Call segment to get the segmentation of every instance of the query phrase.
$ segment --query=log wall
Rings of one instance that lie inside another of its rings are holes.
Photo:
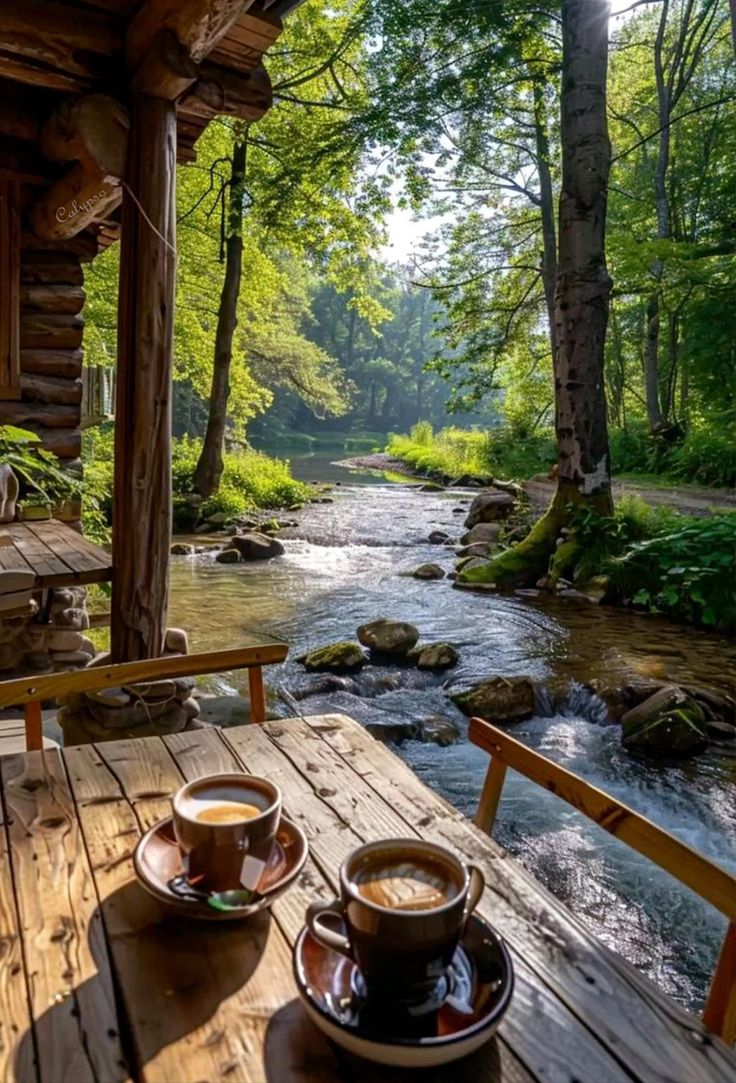
[[[81,451],[82,343],[84,321],[81,315],[84,299],[82,261],[84,254],[77,245],[51,244],[39,247],[39,240],[27,238],[21,244],[21,300],[20,335],[21,401],[0,403],[0,423],[9,422],[34,431],[40,436],[44,447],[67,462],[79,459]]]

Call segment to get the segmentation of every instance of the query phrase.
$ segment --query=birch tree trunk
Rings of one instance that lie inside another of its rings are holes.
[[[558,444],[558,490],[554,503],[594,502],[601,512],[612,512],[604,373],[604,351],[611,284],[605,261],[605,228],[608,180],[611,154],[606,115],[607,44],[609,7],[607,0],[562,0],[563,47],[563,82],[561,106],[562,174],[558,234],[558,269],[555,302],[556,345],[555,368],[556,431]]]
[[[492,582],[502,587],[532,582],[549,571],[553,577],[570,574],[580,555],[573,538],[557,544],[561,529],[569,521],[571,505],[587,505],[604,516],[612,513],[604,372],[604,350],[611,284],[605,261],[605,227],[608,179],[611,155],[607,129],[606,94],[609,0],[562,0],[563,63],[561,102],[562,182],[559,206],[557,273],[554,316],[555,340],[554,364],[556,427],[558,446],[558,487],[551,506],[523,541],[483,567],[459,573],[460,582]]]
[[[230,374],[234,333],[237,326],[237,308],[241,287],[243,246],[242,223],[246,170],[246,142],[245,133],[237,134],[234,142],[228,204],[228,233],[225,252],[225,274],[221,294],[216,331],[212,382],[207,425],[202,450],[194,474],[194,488],[205,499],[217,490],[223,469],[223,454],[230,386]]]

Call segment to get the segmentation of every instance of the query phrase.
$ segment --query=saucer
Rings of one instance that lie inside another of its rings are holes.
[[[507,1009],[514,985],[513,966],[505,944],[485,921],[476,915],[471,915],[451,965],[444,995],[438,1003],[406,1008],[395,1004],[371,1005],[365,998],[361,977],[353,962],[316,941],[305,927],[300,934],[294,949],[293,964],[297,986],[307,1014],[325,1035],[348,1051],[376,1062],[397,1067],[431,1067],[451,1062],[472,1053],[490,1039]]]
[[[216,910],[205,901],[184,896],[171,889],[170,882],[183,874],[183,864],[175,836],[172,817],[169,816],[155,824],[141,837],[133,856],[134,871],[141,885],[157,899],[190,918],[213,921],[242,920],[270,906],[296,878],[303,867],[308,853],[307,839],[299,827],[282,816],[272,850],[257,889],[258,896],[253,902],[245,906],[227,910]]]

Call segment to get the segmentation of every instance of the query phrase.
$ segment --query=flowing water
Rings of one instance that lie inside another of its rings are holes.
[[[210,552],[173,560],[171,622],[188,628],[192,649],[205,650],[237,645],[242,630],[261,630],[286,639],[291,644],[290,660],[267,671],[268,683],[297,695],[303,713],[344,712],[373,728],[439,717],[459,727],[460,740],[447,747],[405,739],[396,750],[425,781],[465,813],[474,813],[488,760],[485,754],[466,740],[466,722],[447,696],[448,687],[465,687],[482,676],[526,674],[543,681],[573,682],[564,714],[532,719],[513,728],[515,736],[628,803],[707,856],[736,871],[736,758],[721,747],[676,767],[633,759],[621,750],[619,726],[606,724],[605,711],[579,684],[601,676],[611,683],[649,677],[727,688],[734,673],[734,647],[722,637],[631,612],[551,598],[478,594],[452,589],[449,581],[421,581],[402,575],[427,560],[453,568],[454,549],[428,544],[427,535],[438,528],[458,537],[471,492],[420,492],[417,486],[349,472],[330,463],[331,455],[292,460],[297,477],[338,482],[331,504],[309,504],[298,515],[300,526],[285,533],[286,555],[270,563],[220,565]],[[700,1008],[726,922],[696,896],[545,791],[511,771],[506,782],[494,835],[603,939],[685,1005]],[[367,666],[357,678],[325,679],[324,675],[307,675],[294,658],[307,648],[354,636],[357,625],[381,616],[408,620],[419,627],[423,641],[450,640],[462,656],[455,669],[436,676],[411,669]],[[218,688],[232,691],[225,678]]]

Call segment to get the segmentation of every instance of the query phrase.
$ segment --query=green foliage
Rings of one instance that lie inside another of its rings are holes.
[[[287,462],[250,449],[238,449],[225,452],[223,474],[218,492],[198,507],[200,517],[204,519],[216,513],[223,513],[235,519],[251,509],[285,507],[309,498],[310,487],[292,478]],[[172,475],[175,501],[192,492],[194,471],[201,449],[200,440],[185,437],[174,442],[172,449]]]
[[[731,514],[702,519],[685,520],[677,529],[634,544],[619,562],[619,570],[637,589],[632,599],[633,603],[668,612],[696,623],[728,629],[736,624],[736,578],[733,573],[736,556],[736,515]]]
[[[78,493],[81,487],[80,479],[60,465],[56,456],[40,447],[39,437],[34,433],[12,425],[0,425],[0,462],[10,465],[20,480],[23,498],[38,498],[53,506]]]
[[[729,628],[736,623],[736,578],[733,571],[736,558],[736,514],[726,514],[700,519],[679,515],[667,508],[652,508],[636,498],[621,500],[614,518],[604,518],[589,509],[574,509],[570,528],[584,555],[575,570],[576,581],[583,582],[595,574],[608,575],[615,590],[623,597],[650,610],[665,612],[694,623]]]
[[[420,473],[436,476],[456,477],[465,474],[478,478],[496,477],[525,479],[541,471],[547,472],[556,458],[554,442],[549,433],[539,433],[522,438],[508,427],[486,430],[465,430],[457,428],[446,428],[435,434],[430,423],[420,422],[412,428],[410,436],[392,434],[386,449],[388,453],[406,462]]]
[[[286,507],[309,498],[311,494],[308,486],[292,478],[287,462],[250,449],[239,449],[226,452],[224,458],[225,464],[220,491],[202,505],[195,507],[184,499],[192,490],[193,475],[201,449],[201,440],[184,437],[172,442],[172,478],[176,528],[191,529],[197,520],[221,512],[234,519],[253,509]],[[83,451],[85,486],[83,505],[84,532],[101,543],[108,541],[112,517],[113,457],[113,426],[109,425],[102,429],[88,430],[85,434]]]
[[[626,429],[614,429],[610,435],[613,474],[632,473],[659,475],[689,483],[727,487],[736,485],[736,427],[727,424],[721,428],[706,424],[693,425],[682,439],[673,439],[650,434],[644,421],[628,424]]]

